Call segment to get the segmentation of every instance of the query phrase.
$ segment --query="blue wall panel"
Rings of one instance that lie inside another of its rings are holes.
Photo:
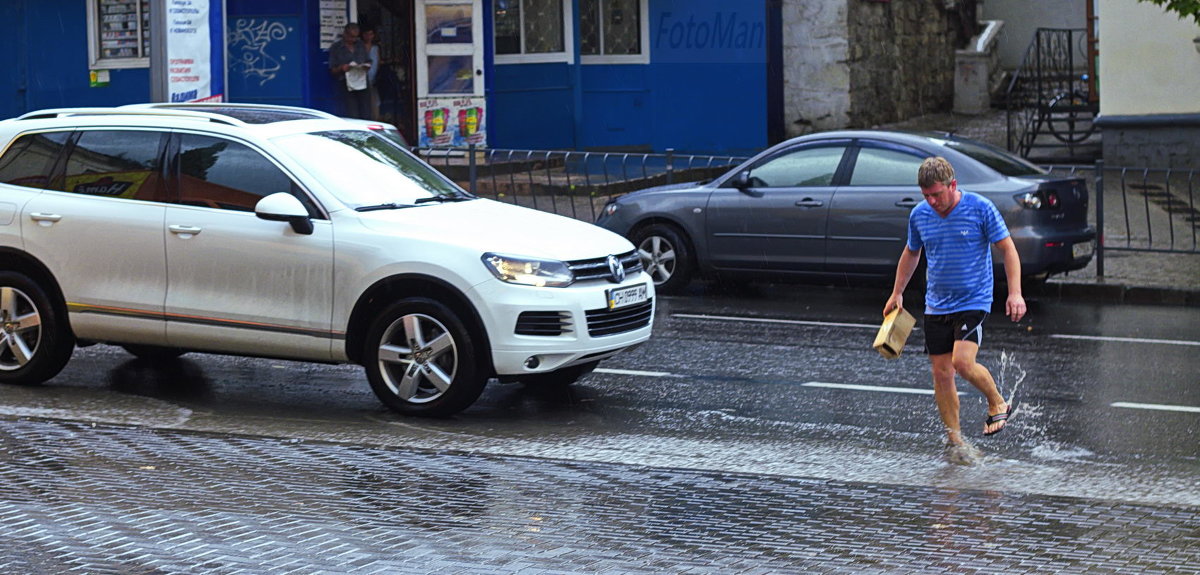
[[[240,6],[240,2],[232,1],[228,4],[231,9],[227,19],[229,60],[229,101],[297,105],[304,105],[303,90],[304,64],[300,16],[296,14],[235,14],[232,9]]]
[[[767,47],[765,2],[728,2],[720,0],[650,0],[650,21],[651,72],[648,87],[653,94],[654,148],[659,151],[671,147],[680,152],[740,154],[759,150],[767,145],[766,80]]]
[[[653,95],[647,80],[649,68],[643,65],[588,65],[582,67],[583,102],[580,147],[587,149],[651,150],[653,121],[652,114]]]
[[[0,36],[7,38],[24,38],[9,64],[3,67],[10,70],[0,76],[0,115],[8,117],[43,108],[98,105],[105,106],[147,101],[149,97],[149,69],[111,70],[109,84],[105,87],[90,87],[85,4],[75,0],[18,0],[5,2],[0,23]]]
[[[726,0],[649,0],[649,64],[504,65],[493,67],[489,95],[490,125],[489,144],[495,147],[652,150],[661,152],[670,147],[680,152],[746,154],[767,146],[767,77],[766,2],[730,2]]]
[[[654,132],[653,146],[658,152],[670,147],[682,153],[746,155],[759,151],[767,145],[766,87],[766,67],[750,67],[734,64],[672,64],[656,66],[652,80]]]
[[[571,149],[575,147],[575,112],[570,67],[565,64],[529,64],[525,65],[499,65],[492,70],[492,90],[489,96],[488,138],[490,147],[528,149]]]

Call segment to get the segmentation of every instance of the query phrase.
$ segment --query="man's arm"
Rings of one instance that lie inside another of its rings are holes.
[[[919,262],[921,254],[921,250],[912,250],[906,245],[898,262],[895,280],[893,290],[891,295],[885,304],[883,311],[883,315],[885,316],[894,309],[898,308],[903,306],[903,291],[907,286]]]
[[[348,68],[348,64],[345,58],[345,50],[341,49],[342,45],[339,41],[331,46],[329,53],[329,57],[330,73],[333,78],[342,78]]]
[[[994,244],[1000,251],[1003,257],[1005,272],[1008,288],[1008,297],[1006,303],[1006,313],[1012,321],[1017,322],[1027,313],[1027,306],[1022,294],[1021,279],[1021,266],[1018,252],[1010,236],[1005,238]]]

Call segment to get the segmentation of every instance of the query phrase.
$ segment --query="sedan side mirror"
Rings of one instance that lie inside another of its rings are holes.
[[[314,227],[307,210],[296,197],[288,193],[278,192],[262,198],[255,206],[255,213],[258,218],[270,221],[280,221],[289,223],[295,232],[302,235],[311,235],[314,231]]]
[[[734,188],[744,191],[752,187],[750,179],[751,179],[749,170],[744,170],[735,175],[732,183]]]

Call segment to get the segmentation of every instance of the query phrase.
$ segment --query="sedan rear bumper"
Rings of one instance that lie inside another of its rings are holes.
[[[1093,258],[1096,235],[1094,229],[1090,228],[1049,236],[1023,237],[1013,236],[1021,261],[1022,275],[1027,276],[1061,273],[1081,269],[1087,266]]]

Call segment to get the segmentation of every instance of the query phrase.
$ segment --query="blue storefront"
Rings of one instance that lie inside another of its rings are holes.
[[[155,10],[164,9],[174,17],[197,6],[208,16],[212,53],[199,63],[212,65],[213,96],[232,101],[306,106],[335,111],[335,85],[326,69],[327,49],[348,20],[376,30],[381,39],[377,119],[397,124],[411,140],[428,145],[458,145],[473,142],[497,148],[619,150],[744,153],[766,147],[777,131],[782,75],[777,72],[780,54],[779,1],[671,0],[84,0],[11,0],[0,6],[0,34],[17,40],[13,63],[0,72],[0,116],[9,117],[41,108],[124,104],[152,99],[151,52]],[[177,47],[165,69],[178,71],[194,58],[181,58]]]

